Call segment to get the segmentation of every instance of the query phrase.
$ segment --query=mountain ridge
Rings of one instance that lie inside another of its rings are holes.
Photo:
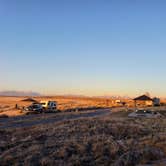
[[[41,94],[37,92],[29,91],[20,91],[9,90],[5,91],[0,91],[0,96],[41,96]]]

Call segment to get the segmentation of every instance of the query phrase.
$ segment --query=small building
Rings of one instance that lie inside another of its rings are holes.
[[[29,102],[38,103],[38,101],[32,98],[27,98],[20,101],[26,102]]]
[[[138,97],[133,99],[135,103],[135,106],[153,106],[153,98],[152,100],[149,96],[143,95]]]
[[[153,100],[153,105],[156,106],[160,106],[160,98],[154,97]]]

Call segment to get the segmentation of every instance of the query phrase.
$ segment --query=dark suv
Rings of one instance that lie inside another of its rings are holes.
[[[43,110],[42,105],[38,104],[33,104],[25,108],[25,111],[30,111],[37,112],[41,113]]]

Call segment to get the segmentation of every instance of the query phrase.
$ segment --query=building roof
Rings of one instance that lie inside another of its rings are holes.
[[[23,99],[22,101],[31,102],[37,102],[37,101],[31,98],[25,98],[27,99]]]
[[[143,95],[141,96],[140,96],[136,98],[132,99],[136,101],[138,100],[139,101],[152,101],[152,100],[149,96]]]

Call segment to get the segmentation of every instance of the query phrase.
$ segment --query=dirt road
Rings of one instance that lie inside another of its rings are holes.
[[[43,124],[46,124],[58,122],[69,120],[79,119],[81,118],[85,118],[98,117],[107,115],[111,113],[111,110],[109,109],[98,109],[100,110],[95,110],[79,112],[70,112],[56,113],[41,114],[27,115],[15,117],[8,118],[4,118],[0,119],[0,129],[18,128],[26,127],[30,127]]]

